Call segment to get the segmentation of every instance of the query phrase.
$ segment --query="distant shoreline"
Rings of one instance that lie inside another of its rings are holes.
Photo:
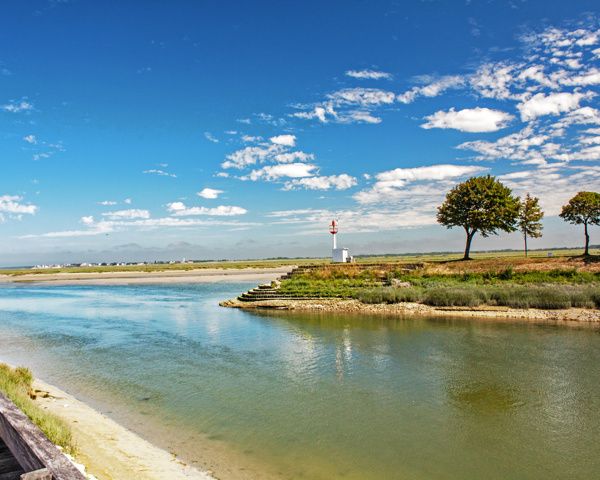
[[[114,285],[197,283],[228,282],[269,282],[290,271],[294,265],[276,267],[262,268],[208,268],[189,270],[175,270],[147,272],[143,271],[88,272],[76,273],[36,273],[17,275],[6,275],[0,274],[0,284],[40,283],[54,285]]]

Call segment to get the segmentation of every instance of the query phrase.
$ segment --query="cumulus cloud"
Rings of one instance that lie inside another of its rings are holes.
[[[445,91],[452,88],[457,88],[464,85],[465,80],[462,76],[454,75],[442,77],[439,79],[422,86],[417,86],[397,96],[398,101],[405,104],[412,103],[416,98],[421,96],[426,97],[434,97],[439,95]]]
[[[227,169],[231,168],[242,169],[248,166],[253,165],[259,162],[263,162],[275,155],[284,151],[284,148],[280,145],[273,144],[266,146],[249,146],[234,152],[226,156],[226,160],[221,165],[222,168]]]
[[[23,197],[16,195],[0,195],[0,213],[4,213],[12,215],[17,216],[24,214],[33,215],[37,212],[38,206],[31,204],[23,203]]]
[[[345,72],[345,75],[353,78],[360,79],[371,79],[375,80],[382,79],[391,79],[392,75],[389,73],[368,69],[362,70],[349,70]]]
[[[98,205],[107,206],[112,206],[117,205],[118,202],[110,200],[105,200],[103,201],[98,202],[97,201]]]
[[[23,140],[28,143],[33,145],[37,144],[37,140],[35,135],[31,134],[23,137]]]
[[[448,111],[439,111],[426,117],[427,122],[421,125],[422,128],[429,129],[433,128],[454,129],[469,132],[492,132],[506,127],[510,120],[514,118],[511,114],[498,110],[477,107],[472,109],[465,109],[457,111],[453,108]]]
[[[223,193],[223,191],[221,190],[209,188],[208,187],[203,189],[199,192],[196,194],[199,196],[206,199],[217,199],[219,195]]]
[[[335,105],[346,105],[375,106],[394,103],[395,99],[395,95],[393,92],[372,88],[348,88],[336,91],[328,95],[328,97]]]
[[[287,134],[281,134],[283,135],[274,136],[269,139],[273,144],[280,145],[288,147],[294,147],[296,142],[296,137],[295,135]]]
[[[110,219],[133,219],[140,218],[145,219],[150,218],[150,213],[148,210],[140,209],[124,209],[126,210],[121,210],[109,212],[102,213],[102,215]]]
[[[582,100],[591,98],[594,94],[590,93],[573,92],[574,93],[564,92],[559,93],[554,93],[546,95],[543,93],[536,94],[521,103],[517,107],[523,121],[529,121],[541,116],[550,115],[555,115],[577,109]]]
[[[429,196],[435,199],[439,197],[441,192],[440,187],[446,185],[442,182],[485,172],[486,168],[478,166],[444,164],[410,168],[397,168],[392,170],[380,172],[375,176],[376,180],[375,184],[370,188],[359,192],[354,195],[354,199],[363,204],[387,202],[392,202],[399,199],[421,196]],[[420,185],[407,188],[409,184],[416,184]]]
[[[357,185],[357,179],[347,174],[339,174],[341,175],[321,176],[317,176],[305,178],[294,179],[286,182],[284,186],[284,190],[290,190],[300,188],[311,190],[327,190],[331,189],[340,190],[345,190]]]
[[[296,178],[308,177],[312,176],[317,168],[316,165],[299,162],[287,164],[269,165],[262,168],[253,170],[241,179],[256,181],[260,179],[270,181],[277,180],[283,177]]]
[[[189,207],[181,202],[174,202],[167,204],[167,209],[173,216],[199,216],[203,215],[208,216],[232,216],[243,215],[247,213],[247,209],[237,206],[227,206],[221,205],[213,208],[201,207]]]

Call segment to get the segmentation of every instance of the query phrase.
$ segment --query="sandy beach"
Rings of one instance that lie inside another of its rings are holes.
[[[61,285],[71,285],[75,284],[90,285],[112,285],[145,284],[201,283],[212,282],[247,282],[254,281],[262,283],[267,283],[292,270],[294,266],[282,266],[284,267],[265,268],[223,269],[211,268],[179,271],[175,270],[151,272],[137,271],[123,271],[92,273],[66,273],[7,275],[0,275],[0,283],[39,283]]]
[[[67,393],[40,380],[35,380],[34,388],[42,392],[47,392],[49,396],[39,395],[35,401],[43,408],[61,417],[70,425],[77,448],[76,462],[85,465],[87,473],[101,480],[124,479],[149,480],[210,480],[214,478],[208,473],[187,465],[171,454],[151,444],[134,433],[118,424]]]

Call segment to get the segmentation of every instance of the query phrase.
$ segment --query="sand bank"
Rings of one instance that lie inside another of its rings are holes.
[[[600,326],[600,310],[576,308],[557,310],[527,309],[515,309],[507,307],[493,307],[489,306],[471,307],[435,307],[417,303],[377,304],[365,304],[355,300],[331,299],[296,300],[270,300],[251,302],[244,302],[234,299],[222,302],[221,306],[246,309],[291,310],[295,311],[345,313],[376,314],[404,316],[455,317],[481,319],[552,323],[561,324],[588,324]]]
[[[40,283],[60,285],[71,285],[75,284],[92,285],[113,285],[191,283],[226,282],[252,282],[267,283],[292,270],[293,266],[285,266],[273,268],[216,269],[212,268],[190,270],[146,272],[141,271],[80,273],[26,274],[22,275],[0,275],[0,283]]]
[[[39,380],[34,380],[34,388],[49,394],[47,398],[40,396],[35,400],[41,407],[61,417],[70,425],[77,450],[75,461],[84,465],[87,472],[100,480],[132,479],[141,480],[211,480],[215,479],[208,473],[187,465],[168,452],[160,449],[60,389]]]

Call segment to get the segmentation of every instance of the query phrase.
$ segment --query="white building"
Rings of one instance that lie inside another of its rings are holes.
[[[329,226],[329,230],[332,235],[333,239],[332,258],[332,262],[337,263],[349,263],[353,262],[353,257],[349,253],[348,248],[337,248],[337,242],[338,224],[336,220],[332,220],[331,224]]]

